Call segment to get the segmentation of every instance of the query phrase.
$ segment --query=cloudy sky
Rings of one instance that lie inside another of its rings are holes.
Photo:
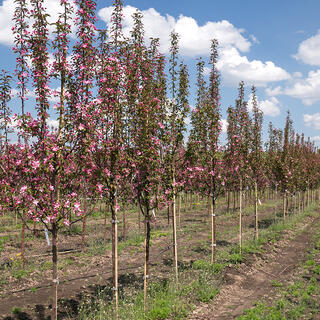
[[[170,31],[174,29],[180,36],[180,56],[188,65],[192,77],[191,104],[194,102],[195,90],[194,84],[196,59],[201,56],[207,61],[209,52],[210,39],[217,38],[220,44],[218,67],[221,73],[222,81],[221,93],[222,97],[222,116],[226,119],[226,108],[233,104],[237,94],[238,81],[245,80],[249,100],[249,87],[253,84],[258,88],[257,92],[260,106],[264,113],[265,128],[270,120],[278,127],[283,127],[287,109],[291,112],[296,131],[311,137],[319,143],[320,139],[320,22],[319,18],[320,0],[270,0],[266,1],[248,0],[197,0],[126,0],[124,11],[124,33],[129,34],[132,24],[131,15],[137,8],[143,12],[146,38],[159,37],[161,42],[161,51],[168,53]],[[0,0],[0,68],[14,70],[15,58],[10,49],[13,39],[11,32],[14,0]],[[101,27],[109,22],[112,10],[111,1],[98,1],[97,15]],[[46,0],[46,5],[53,20],[59,11],[59,0]]]

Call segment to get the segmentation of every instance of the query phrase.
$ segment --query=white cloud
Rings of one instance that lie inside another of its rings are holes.
[[[320,113],[317,113],[313,114],[305,114],[303,115],[304,123],[307,126],[317,130],[320,130]]]
[[[276,117],[276,116],[280,115],[281,111],[280,110],[281,104],[277,98],[275,97],[270,97],[272,98],[260,101],[258,99],[258,108],[262,111],[264,115],[272,117]],[[248,101],[248,106],[247,106],[249,111],[252,111],[253,107],[253,103],[252,96],[251,94]]]
[[[320,142],[320,136],[314,136],[310,138],[311,140],[316,142]]]
[[[265,91],[268,96],[274,96],[278,95],[282,93],[282,88],[279,86],[278,86],[274,88],[266,88]]]
[[[210,21],[200,26],[194,18],[181,15],[176,19],[170,15],[162,16],[153,8],[142,11],[145,30],[145,39],[159,37],[161,42],[161,49],[163,53],[168,53],[170,45],[169,36],[171,31],[174,30],[180,35],[180,52],[184,55],[188,56],[203,55],[207,55],[210,51],[210,40],[216,38],[222,47],[233,46],[243,52],[249,51],[251,44],[246,38],[242,36],[244,29],[238,29],[229,22],[225,20],[214,22]],[[124,11],[123,28],[125,36],[130,36],[130,32],[133,26],[132,14],[136,11],[136,8],[131,6],[125,6]],[[99,17],[109,25],[113,8],[111,7],[102,8],[98,13]]]
[[[311,105],[316,102],[320,100],[320,69],[309,72],[307,78],[303,79],[299,79],[294,82],[292,86],[284,89],[277,94],[281,93],[301,100],[306,105]]]
[[[220,120],[221,126],[221,131],[222,133],[226,133],[227,131],[228,123],[227,119],[222,119]]]
[[[258,60],[249,61],[246,56],[241,56],[240,52],[249,52],[252,43],[242,35],[245,30],[234,27],[229,21],[224,20],[216,22],[209,21],[200,26],[194,18],[180,15],[177,19],[169,15],[162,16],[154,8],[142,11],[145,30],[145,39],[152,37],[156,37],[160,38],[160,48],[163,53],[168,53],[170,45],[169,36],[170,32],[174,30],[180,35],[180,54],[187,56],[194,56],[203,55],[207,56],[210,52],[210,40],[216,38],[219,42],[220,58],[218,64],[218,69],[222,72],[222,77],[225,83],[231,85],[237,85],[242,79],[247,85],[265,86],[270,82],[290,79],[290,76],[287,72],[270,61],[263,62]],[[136,11],[136,8],[131,6],[125,6],[124,11],[123,28],[125,36],[130,36],[130,31],[133,26],[132,14]],[[100,10],[97,15],[109,25],[113,7],[107,7]],[[258,43],[254,35],[250,35],[251,42]],[[209,69],[205,68],[205,74],[209,74]]]
[[[59,125],[59,124],[58,120],[57,120],[50,118],[47,120],[47,124],[50,128],[57,129]]]
[[[2,4],[2,6],[0,6],[0,43],[8,45],[11,45],[13,42],[13,37],[11,29],[14,25],[13,21],[13,17],[15,9],[15,5],[13,0],[4,0]]]
[[[273,62],[269,61],[263,62],[259,60],[255,60],[249,61],[246,56],[241,56],[238,50],[230,47],[221,50],[220,58],[217,65],[218,69],[221,71],[224,81],[228,84],[233,85],[239,83],[242,79],[246,85],[265,86],[270,82],[285,80],[290,79],[290,75],[283,69],[275,65]]]
[[[12,45],[14,41],[14,37],[11,30],[14,25],[13,16],[14,18],[14,13],[16,5],[14,0],[4,0],[0,8],[0,43],[7,45]],[[63,9],[60,4],[60,0],[44,0],[44,7],[50,15],[48,18],[48,23],[53,23],[57,21],[58,17],[63,11]],[[56,26],[53,25],[49,25],[48,28],[51,35]],[[75,29],[74,23],[71,22],[73,33]],[[31,9],[30,1],[28,3],[28,8]]]
[[[300,43],[297,54],[293,56],[295,58],[305,63],[305,64],[314,65],[320,65],[320,31],[319,29],[316,35],[309,38]]]

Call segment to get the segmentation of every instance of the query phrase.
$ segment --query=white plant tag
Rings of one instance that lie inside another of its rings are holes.
[[[50,246],[50,240],[48,235],[48,231],[46,227],[44,230],[47,243],[48,246]]]
[[[262,205],[261,201],[259,200],[261,199],[258,199],[259,205]]]

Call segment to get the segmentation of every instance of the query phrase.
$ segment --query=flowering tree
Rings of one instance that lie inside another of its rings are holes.
[[[80,120],[90,122],[89,110],[81,106],[71,104],[72,98],[77,101],[76,93],[66,89],[66,85],[70,79],[72,72],[67,60],[67,55],[69,51],[69,38],[71,30],[70,21],[73,9],[67,1],[62,0],[60,4],[62,12],[56,24],[55,38],[52,43],[54,62],[52,66],[49,65],[49,44],[47,14],[44,9],[42,1],[32,1],[31,17],[34,22],[30,40],[31,74],[35,91],[37,116],[34,118],[30,113],[18,119],[18,125],[21,135],[31,135],[30,146],[25,145],[22,147],[26,159],[24,163],[25,183],[20,189],[16,189],[15,206],[23,203],[27,210],[27,217],[35,221],[40,221],[52,233],[53,290],[52,319],[57,319],[57,297],[58,279],[57,264],[58,260],[57,247],[58,231],[64,225],[70,225],[70,216],[73,212],[79,217],[82,213],[81,206],[78,198],[80,182],[77,178],[80,168],[85,166],[76,155],[85,149],[88,142],[82,131]],[[60,97],[59,102],[54,106],[58,116],[58,130],[51,130],[47,124],[50,109],[49,96],[51,92],[48,82],[54,78],[60,83],[59,87]],[[87,23],[84,10],[79,9],[78,16],[83,17],[82,22]],[[21,22],[18,18],[16,27],[18,31]],[[24,55],[24,50],[18,50],[19,55]],[[24,99],[24,92],[22,87],[21,99]],[[87,90],[79,93],[86,96]],[[77,107],[82,112],[74,112]],[[20,57],[20,64],[25,61]]]
[[[168,208],[172,207],[173,242],[173,257],[176,281],[178,283],[178,267],[177,244],[176,211],[176,196],[181,189],[183,181],[179,180],[179,168],[181,168],[181,158],[178,158],[182,155],[180,151],[183,145],[184,133],[186,130],[186,126],[185,121],[189,111],[188,100],[187,101],[189,83],[187,69],[183,63],[180,63],[180,71],[177,70],[178,58],[178,34],[172,31],[170,37],[171,38],[170,57],[169,61],[170,63],[169,71],[170,77],[170,87],[171,99],[166,102],[167,111],[165,127],[166,133],[164,137],[165,143],[165,159],[164,159],[167,182],[169,189],[167,193],[168,198]]]
[[[16,60],[17,62],[15,73],[17,77],[18,81],[17,82],[18,96],[20,100],[21,108],[21,117],[23,122],[25,122],[25,102],[27,99],[26,95],[27,93],[27,85],[29,77],[29,69],[27,59],[31,56],[29,51],[30,47],[30,33],[29,29],[28,20],[30,16],[30,13],[27,7],[27,4],[25,0],[16,0],[15,2],[16,6],[13,20],[15,21],[15,25],[12,29],[14,36],[14,42],[13,51],[17,56]],[[24,250],[26,218],[26,213],[25,208],[22,208],[22,216],[21,239],[21,255],[22,263],[24,263]],[[27,146],[28,138],[28,132],[23,131],[16,133],[23,138],[25,146]],[[28,150],[25,147],[24,150]]]
[[[198,92],[196,108],[192,115],[192,126],[190,138],[190,145],[193,155],[193,175],[198,181],[198,191],[210,198],[211,230],[211,263],[215,262],[216,250],[216,217],[215,212],[216,200],[224,185],[225,181],[222,176],[222,153],[218,145],[219,137],[221,131],[220,114],[220,101],[219,86],[220,82],[219,75],[216,65],[218,56],[217,48],[219,43],[215,40],[211,41],[211,55],[210,59],[211,69],[209,80],[209,86],[207,89],[203,76],[204,63],[200,60],[198,63]]]
[[[136,26],[142,26],[133,30],[132,36],[134,41],[132,43],[132,60],[129,67],[128,74],[134,75],[134,81],[131,85],[129,100],[128,118],[130,118],[130,159],[132,159],[133,175],[133,190],[145,220],[145,252],[144,275],[144,293],[145,309],[147,306],[147,290],[149,274],[150,243],[152,210],[158,206],[159,199],[161,196],[161,179],[162,175],[160,162],[161,140],[165,113],[164,106],[161,102],[165,97],[165,93],[163,85],[164,73],[164,60],[162,55],[158,51],[158,41],[152,41],[150,49],[145,46],[143,42],[143,31],[140,14],[135,14]]]
[[[261,110],[259,110],[256,95],[256,90],[254,86],[252,88],[252,110],[253,114],[252,125],[252,140],[250,160],[250,165],[252,173],[254,184],[255,195],[254,199],[255,207],[255,238],[257,241],[258,237],[258,187],[263,181],[264,172],[263,155],[262,143],[261,139],[262,129],[263,114]]]
[[[247,103],[244,99],[244,83],[240,81],[238,98],[234,108],[230,107],[228,109],[228,145],[226,153],[226,163],[230,169],[230,173],[237,177],[239,185],[239,247],[241,253],[242,245],[242,207],[243,189],[250,176],[249,155],[251,139],[251,122],[247,108]]]

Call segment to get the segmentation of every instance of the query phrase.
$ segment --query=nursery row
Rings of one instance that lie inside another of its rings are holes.
[[[49,23],[49,15],[41,0],[16,0],[13,32],[16,38],[13,50],[17,56],[17,64],[13,74],[3,71],[0,80],[0,215],[17,215],[21,223],[21,261],[25,261],[25,230],[30,220],[34,221],[34,231],[40,225],[51,235],[52,257],[52,319],[57,319],[58,261],[57,239],[60,231],[79,221],[83,221],[83,236],[86,232],[87,218],[99,201],[111,212],[113,294],[115,319],[118,314],[118,237],[119,211],[125,206],[138,205],[145,232],[144,278],[144,307],[147,312],[151,229],[158,210],[168,208],[168,217],[172,217],[173,265],[176,285],[179,281],[177,233],[177,209],[181,193],[197,194],[209,199],[211,244],[211,263],[215,263],[217,242],[216,203],[219,196],[226,196],[230,207],[231,194],[239,209],[238,229],[240,254],[242,249],[242,213],[245,194],[252,194],[255,210],[255,240],[259,239],[259,217],[258,212],[259,194],[266,190],[281,193],[283,201],[283,219],[285,219],[291,197],[298,207],[315,199],[318,195],[320,165],[319,154],[312,143],[294,132],[292,121],[288,113],[284,131],[269,125],[269,140],[263,148],[262,127],[263,115],[257,106],[256,89],[252,88],[252,114],[248,110],[248,103],[245,99],[245,85],[241,81],[234,107],[228,107],[227,144],[223,145],[219,142],[222,128],[219,91],[220,79],[217,64],[219,44],[212,39],[209,64],[210,73],[208,79],[205,74],[205,62],[200,58],[197,64],[197,95],[194,109],[189,107],[190,83],[187,67],[179,57],[179,35],[173,30],[170,36],[171,44],[168,62],[159,51],[159,39],[153,39],[145,43],[141,12],[133,13],[134,26],[129,37],[124,36],[122,28],[123,1],[115,0],[111,22],[107,29],[98,29],[94,0],[61,1],[61,14],[55,23]],[[13,82],[18,93],[11,103]],[[28,100],[31,91],[35,98]],[[106,231],[107,225],[106,218],[103,225]]]

